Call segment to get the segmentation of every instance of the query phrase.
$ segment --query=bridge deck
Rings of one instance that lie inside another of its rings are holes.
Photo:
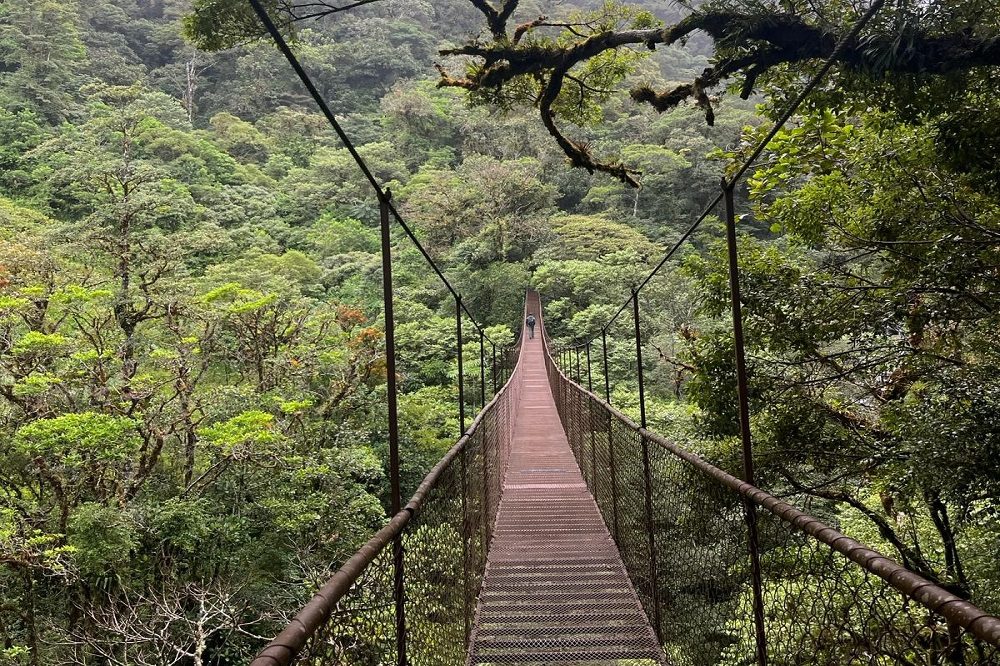
[[[469,664],[508,663],[612,663],[623,659],[664,663],[663,654],[597,506],[587,488],[560,423],[546,376],[540,334],[526,340],[522,364],[524,383],[507,473],[479,600],[469,654]]]

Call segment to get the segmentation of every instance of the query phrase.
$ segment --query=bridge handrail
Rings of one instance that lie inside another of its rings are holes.
[[[516,350],[517,358],[505,383],[475,417],[465,432],[428,473],[405,506],[380,529],[343,564],[299,611],[289,623],[255,658],[250,666],[287,666],[300,654],[310,640],[331,617],[335,608],[378,556],[399,536],[419,513],[428,495],[436,486],[440,477],[462,452],[481,426],[486,417],[513,389],[514,384],[521,380],[518,371],[523,350],[520,331],[510,349]]]
[[[798,529],[833,549],[929,610],[956,624],[991,645],[1000,646],[1000,619],[910,570],[881,553],[853,539],[788,503],[753,485],[741,480],[708,462],[698,455],[641,426],[597,394],[570,378],[559,366],[551,350],[544,326],[544,319],[539,317],[544,350],[548,361],[562,380],[587,396],[609,415],[642,437],[662,448],[784,522]]]

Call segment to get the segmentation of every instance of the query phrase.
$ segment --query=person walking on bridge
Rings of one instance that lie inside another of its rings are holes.
[[[529,313],[526,319],[526,323],[529,329],[529,336],[532,340],[534,337],[534,332],[536,320],[533,314]]]

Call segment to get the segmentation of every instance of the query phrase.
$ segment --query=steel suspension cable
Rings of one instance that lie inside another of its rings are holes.
[[[362,157],[309,76],[264,7],[259,0],[248,0],[270,36],[311,96],[367,180],[374,189],[380,202],[385,204],[406,234],[417,248],[425,260],[452,295],[457,298],[460,294],[449,281],[398,211],[391,200],[391,194],[381,186],[363,157]],[[474,316],[463,303],[461,308],[469,317],[476,329],[493,342]]]
[[[689,226],[662,259],[653,269],[635,288],[636,293],[645,287],[667,262],[680,248],[707,218],[723,198],[721,191],[715,198],[703,211],[693,224]],[[625,310],[632,301],[632,295],[624,302],[601,330],[606,330]],[[590,341],[596,340],[596,334]]]
[[[777,134],[791,118],[826,75],[846,48],[872,20],[885,4],[885,0],[874,0],[868,9],[847,34],[840,39],[817,73],[811,78],[785,111],[781,114],[768,133],[756,146],[749,156],[730,178],[722,180],[723,187],[733,187],[757,160]],[[660,261],[634,289],[636,295],[655,277],[667,262],[692,235],[722,200],[725,194],[721,191],[688,228]],[[607,332],[612,324],[632,304],[633,294],[630,295],[600,330],[588,339],[577,343],[567,348],[575,348],[596,340],[601,332]]]
[[[802,91],[798,94],[789,107],[779,118],[764,139],[760,141],[750,156],[729,180],[729,184],[735,184],[746,172],[763,152],[777,134],[826,75],[846,48],[849,43],[855,39],[881,9],[886,0],[874,0],[868,10],[846,35],[841,38],[818,72],[810,80]]]

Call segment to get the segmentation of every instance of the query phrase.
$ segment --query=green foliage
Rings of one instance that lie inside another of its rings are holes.
[[[261,32],[250,6],[237,0],[73,2],[8,0],[0,5],[0,516],[0,624],[8,631],[0,659],[32,666],[103,654],[109,663],[156,663],[203,629],[203,663],[244,663],[309,591],[384,523],[388,496],[379,222],[373,194],[349,155]],[[761,485],[792,494],[793,483],[845,493],[863,508],[814,497],[843,530],[892,552],[897,547],[862,509],[873,512],[920,555],[907,562],[979,601],[997,604],[998,409],[997,295],[996,97],[990,73],[976,72],[944,82],[886,80],[871,97],[843,71],[771,144],[739,193],[741,272],[751,371],[752,422]],[[436,50],[479,28],[474,13],[415,3],[381,5],[293,27],[282,3],[265,3],[416,234],[499,343],[512,341],[526,285],[543,291],[547,329],[560,342],[594,337],[669,245],[718,192],[719,160],[744,157],[768,126],[748,105],[726,99],[709,129],[699,108],[679,108],[659,116],[622,100],[621,90],[642,81],[659,87],[700,75],[708,61],[681,47],[611,49],[572,67],[553,109],[595,154],[617,145],[625,162],[643,171],[640,191],[571,169],[536,117],[539,83],[531,74],[472,97],[473,108],[428,71]],[[726,262],[715,220],[708,220],[681,261],[645,286],[641,302],[648,411],[652,427],[732,471],[739,466]],[[404,490],[409,493],[455,440],[458,428],[453,300],[395,224],[392,242]],[[406,537],[408,552],[438,584],[413,587],[413,639],[442,661],[461,656],[460,544],[452,527],[427,524]],[[677,10],[572,1],[560,16],[569,24],[526,32],[526,47],[560,47],[611,31],[654,28]],[[607,331],[613,403],[637,415],[633,325],[627,309]],[[773,115],[808,68],[792,67],[768,76],[762,113]],[[466,338],[466,398],[478,397],[478,340]],[[683,654],[726,651],[700,627],[690,627]],[[360,624],[344,630],[346,639],[371,648],[382,639]],[[826,7],[831,22],[854,12],[845,2]],[[732,613],[745,612],[746,599],[733,595],[721,604]],[[203,602],[226,611],[214,619],[196,615]],[[122,626],[152,628],[125,644]],[[788,618],[780,612],[768,622],[783,632]],[[286,581],[307,581],[290,599]]]
[[[90,412],[83,412],[34,421],[19,429],[14,440],[14,449],[30,457],[44,457],[70,468],[92,463],[122,462],[130,457],[140,444],[134,425],[129,419]]]
[[[324,258],[354,252],[376,253],[380,250],[378,231],[353,218],[341,219],[328,215],[324,215],[314,224],[310,235],[310,239],[320,256]]]
[[[210,504],[202,498],[188,499],[177,497],[168,499],[152,508],[149,514],[149,528],[151,533],[156,536],[161,547],[183,557],[196,557],[199,551],[212,536],[212,513]]]
[[[57,334],[46,334],[36,331],[29,331],[11,346],[10,351],[13,355],[27,356],[50,355],[56,352],[67,344],[67,340],[64,336]]]
[[[647,262],[654,258],[658,249],[645,235],[628,225],[612,221],[602,216],[568,216],[554,217],[551,221],[554,239],[546,248],[544,252],[556,258],[568,260],[601,261],[610,263]]]
[[[270,449],[281,442],[281,436],[274,431],[274,416],[257,410],[242,413],[227,420],[201,429],[198,434],[207,443],[218,447],[221,452],[228,456],[242,457]]]
[[[81,37],[80,7],[76,1],[62,2],[51,0],[36,2],[12,0],[0,8],[0,59],[8,78],[0,91],[0,107],[15,111],[26,109],[54,121],[63,120],[70,109],[75,88],[81,83],[80,66],[88,53]]]
[[[86,503],[77,507],[70,522],[68,543],[74,549],[73,561],[82,576],[94,581],[104,576],[122,574],[134,557],[138,542],[138,534],[128,515],[122,513],[120,509],[93,503]]]
[[[249,35],[257,35],[262,31],[259,20],[250,4],[229,0],[198,0],[193,4],[192,11],[184,20],[184,33],[199,48],[210,51],[214,51],[234,47],[247,41]],[[271,14],[277,17],[284,15],[276,11],[279,3],[275,0],[264,0],[261,4]],[[286,30],[291,27],[286,22],[283,26]]]

